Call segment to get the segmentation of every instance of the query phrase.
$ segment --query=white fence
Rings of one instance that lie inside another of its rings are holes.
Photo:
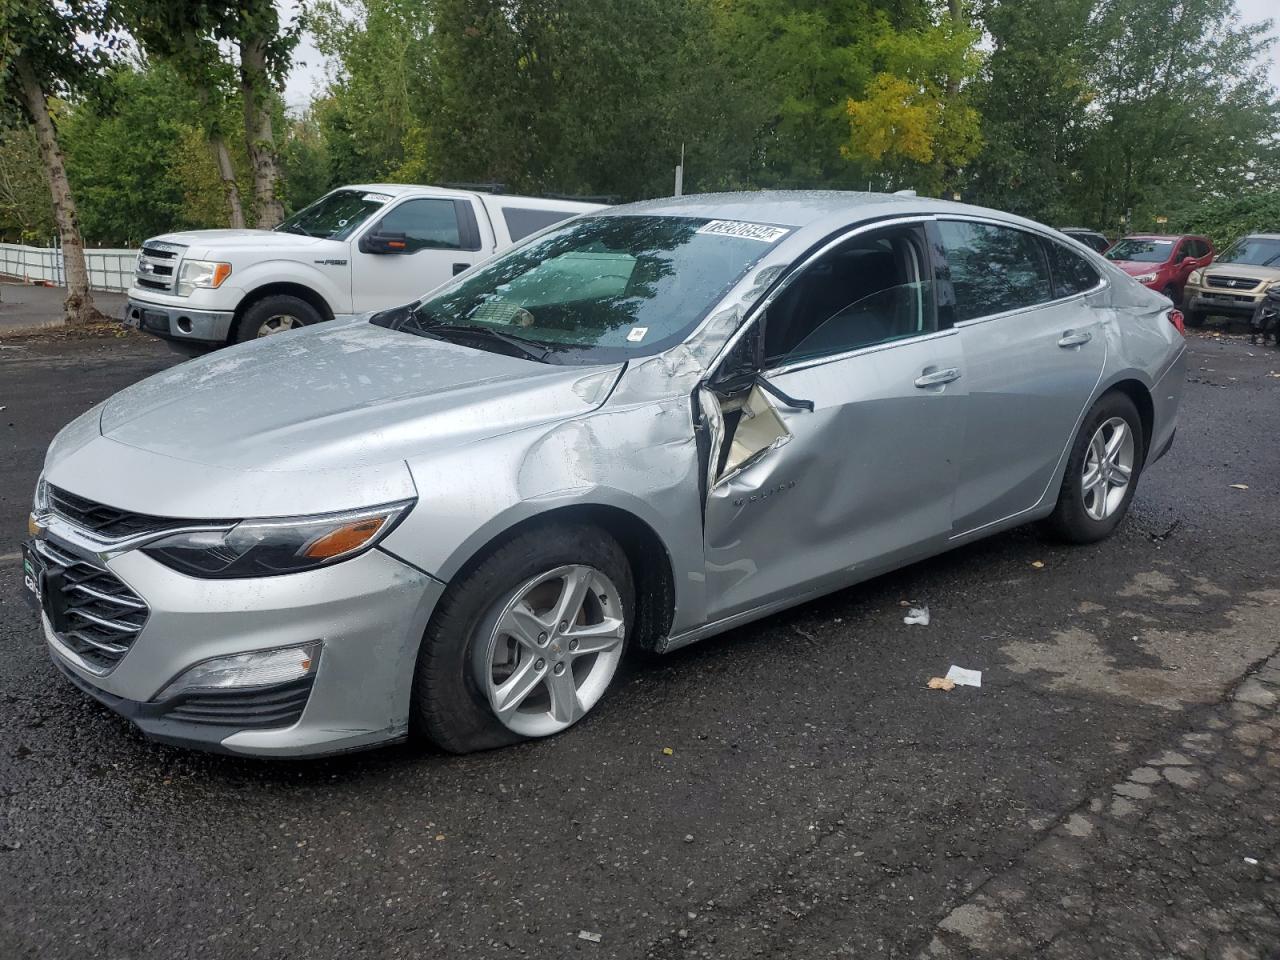
[[[0,273],[31,281],[48,281],[60,286],[65,284],[65,273],[62,250],[56,247],[40,247],[20,244],[0,243]],[[126,291],[131,284],[138,252],[134,249],[86,249],[85,253],[91,289],[108,291]]]

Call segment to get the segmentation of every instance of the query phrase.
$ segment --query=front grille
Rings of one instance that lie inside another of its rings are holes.
[[[186,248],[179,245],[152,241],[143,244],[135,265],[135,283],[140,287],[159,291],[172,292],[174,288],[175,272],[182,255]]]
[[[1230,289],[1251,290],[1263,282],[1258,278],[1224,276],[1223,275],[1206,275],[1207,286],[1219,288]]]
[[[47,598],[47,609],[53,610],[51,620],[59,641],[94,669],[102,673],[109,672],[130,649],[147,620],[149,609],[145,601],[108,570],[91,563],[46,539],[37,542],[37,549],[52,569],[61,572],[58,601]]]
[[[314,681],[314,676],[289,683],[258,690],[230,690],[190,695],[164,713],[166,719],[206,725],[233,726],[239,728],[265,728],[290,726],[299,720],[308,700]]]
[[[61,488],[49,485],[49,503],[53,513],[77,527],[108,539],[119,539],[185,527],[216,524],[216,521],[184,519],[152,516],[111,507],[71,493]]]

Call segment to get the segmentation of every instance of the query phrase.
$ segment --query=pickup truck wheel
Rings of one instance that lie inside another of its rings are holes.
[[[321,322],[323,318],[313,306],[300,298],[282,294],[265,297],[248,307],[243,314],[236,331],[236,342],[240,343]]]
[[[1203,312],[1187,307],[1184,311],[1184,320],[1187,327],[1200,327],[1204,325],[1206,317]]]

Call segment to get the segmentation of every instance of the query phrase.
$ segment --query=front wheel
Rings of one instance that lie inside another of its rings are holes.
[[[320,322],[324,319],[316,308],[301,298],[283,294],[267,296],[248,307],[241,318],[236,331],[236,342],[240,343],[289,331]]]
[[[532,528],[500,546],[449,586],[430,622],[418,658],[411,709],[413,727],[447,751],[463,753],[506,745],[523,739],[553,735],[573,725],[595,706],[611,682],[625,650],[634,604],[634,584],[625,552],[610,535],[598,528],[580,525],[549,525]]]
[[[1145,439],[1141,419],[1132,400],[1122,393],[1114,392],[1103,396],[1088,413],[1074,442],[1055,509],[1047,521],[1050,530],[1065,541],[1076,543],[1094,542],[1109,536],[1123,519],[1129,507],[1144,463]]]

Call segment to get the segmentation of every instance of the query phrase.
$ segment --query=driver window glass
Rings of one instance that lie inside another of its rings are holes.
[[[764,317],[766,364],[827,356],[936,331],[932,283],[929,278],[923,238],[918,230],[909,229],[859,235],[830,251],[805,269],[770,305]]]
[[[462,249],[455,204],[452,200],[434,199],[416,199],[404,202],[388,212],[375,229],[376,233],[405,235],[405,253],[412,253],[422,249]]]

